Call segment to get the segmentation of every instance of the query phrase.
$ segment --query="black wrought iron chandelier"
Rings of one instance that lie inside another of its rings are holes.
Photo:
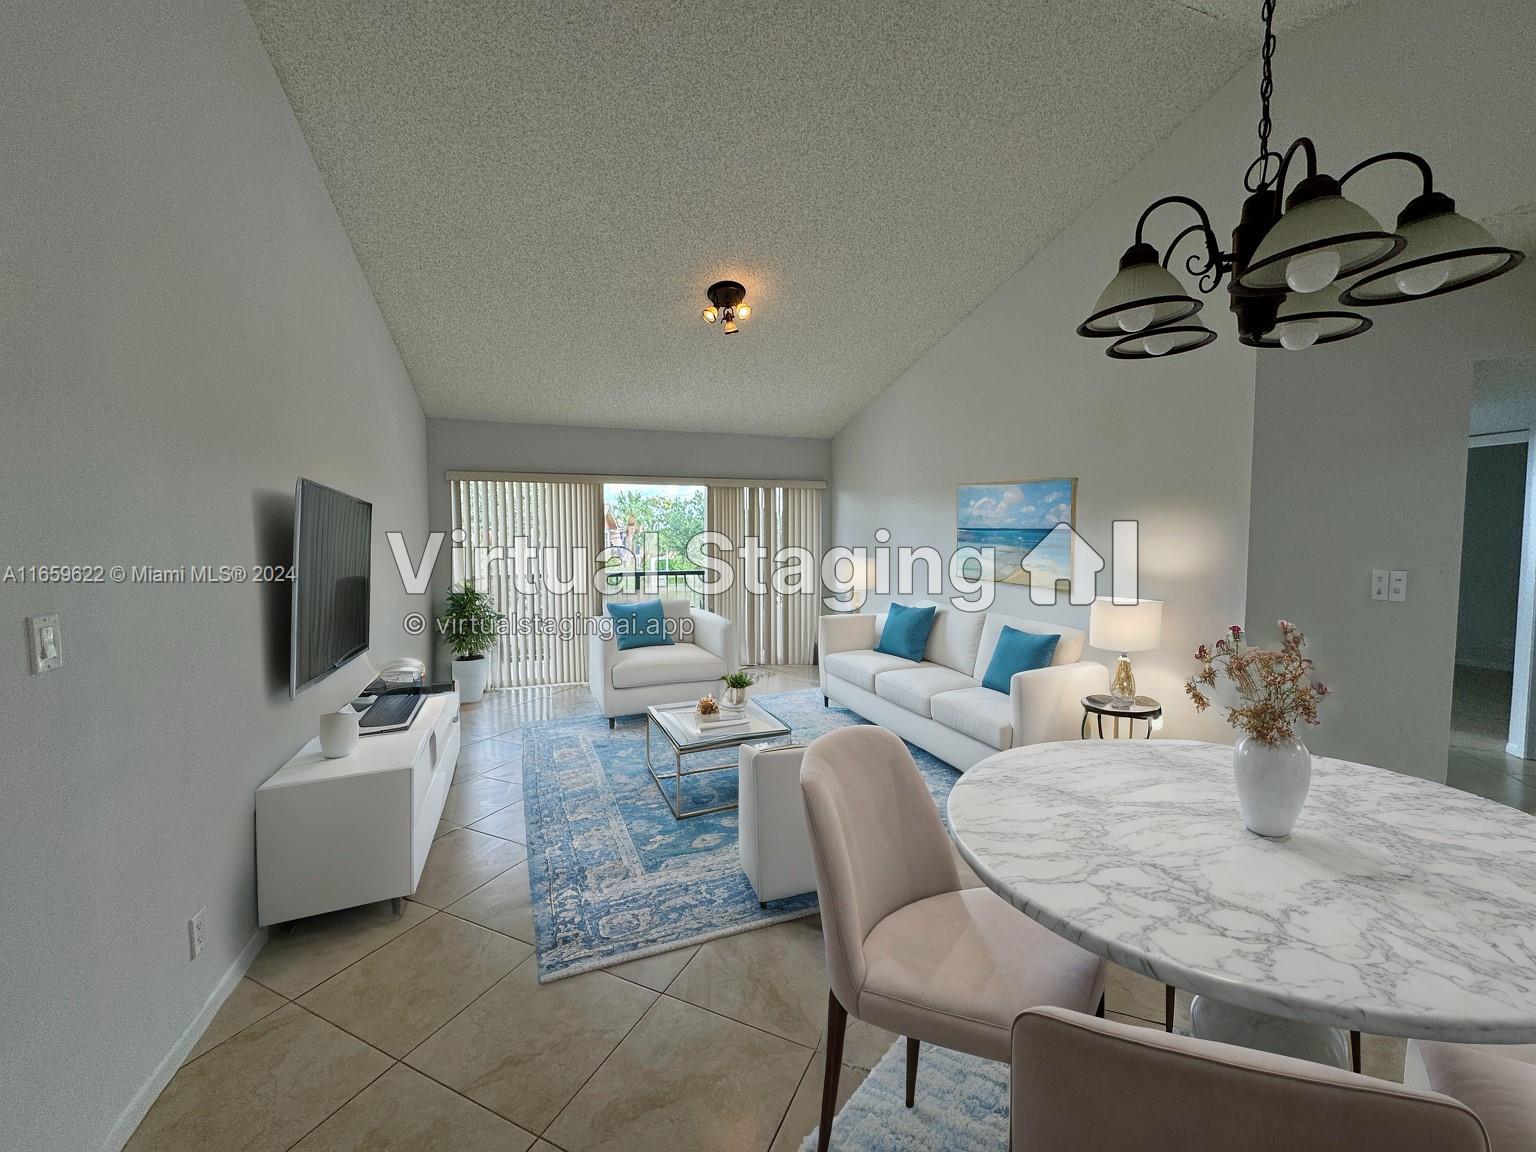
[[[1077,331],[1081,336],[1112,340],[1106,354],[1115,359],[1145,359],[1193,351],[1218,338],[1198,317],[1205,301],[1187,291],[1168,266],[1176,250],[1190,236],[1200,236],[1204,250],[1188,256],[1183,267],[1206,295],[1226,281],[1242,344],[1298,350],[1363,334],[1373,323],[1357,309],[1427,298],[1485,282],[1515,268],[1524,254],[1499,244],[1481,225],[1456,213],[1453,199],[1435,189],[1430,164],[1414,152],[1388,151],[1364,159],[1337,178],[1318,172],[1315,144],[1301,136],[1282,154],[1270,149],[1275,0],[1262,0],[1263,31],[1259,154],[1244,174],[1246,197],[1229,253],[1223,251],[1204,206],[1189,197],[1170,194],[1149,205],[1138,220],[1133,243],[1120,259],[1119,270]],[[1343,185],[1365,169],[1391,160],[1413,164],[1422,176],[1423,190],[1398,213],[1396,231],[1385,229],[1365,208],[1343,196]],[[1149,217],[1163,205],[1182,205],[1198,219],[1176,234],[1161,254],[1144,238]],[[1298,154],[1305,160],[1306,173],[1286,195],[1287,177]]]

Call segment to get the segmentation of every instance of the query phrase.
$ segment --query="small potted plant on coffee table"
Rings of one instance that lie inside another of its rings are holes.
[[[745,707],[747,696],[747,689],[757,681],[757,677],[747,671],[736,671],[728,674],[722,678],[725,686],[722,701],[724,707],[733,711],[740,711]]]
[[[438,618],[439,631],[454,654],[453,677],[462,704],[481,700],[488,679],[489,663],[484,654],[495,645],[500,626],[505,617],[494,608],[494,603],[489,594],[474,587],[470,580],[449,591],[443,615]]]

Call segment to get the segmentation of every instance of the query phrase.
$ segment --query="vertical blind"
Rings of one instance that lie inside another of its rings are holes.
[[[496,479],[455,479],[451,481],[454,527],[465,531],[464,547],[454,550],[454,581],[472,579],[477,587],[490,592],[498,610],[507,616],[507,626],[489,653],[491,688],[578,683],[587,679],[585,622],[599,607],[592,587],[593,565],[602,546],[602,485],[591,481],[527,481]],[[535,553],[534,570],[545,579],[529,581],[534,590],[519,592],[509,560],[514,539],[525,536]],[[557,593],[549,588],[549,578],[577,584],[574,591]],[[584,549],[587,565],[579,572],[572,570],[575,549]],[[544,549],[553,549],[553,566],[545,563]]]
[[[819,580],[813,571],[804,592],[778,592],[773,589],[774,554],[785,548],[804,548],[814,565],[819,565],[822,537],[821,518],[822,490],[814,488],[743,485],[710,486],[707,507],[708,529],[726,536],[736,547],[720,558],[730,563],[734,578],[731,589],[711,596],[709,608],[736,623],[744,665],[811,663],[819,612]],[[755,537],[761,552],[749,574],[738,549],[747,536]],[[765,589],[761,594],[747,591],[746,576]]]

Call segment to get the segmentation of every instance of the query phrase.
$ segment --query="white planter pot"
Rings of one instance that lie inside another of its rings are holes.
[[[1289,835],[1305,802],[1309,790],[1311,774],[1311,756],[1305,744],[1293,738],[1271,746],[1245,735],[1234,745],[1234,765],[1237,793],[1245,827],[1258,835],[1277,838]]]
[[[482,657],[477,659],[454,660],[452,663],[454,683],[461,703],[471,703],[479,701],[484,694],[489,672],[489,661]]]
[[[747,700],[747,689],[726,686],[723,691],[721,703],[723,707],[735,711],[740,711],[745,707]]]

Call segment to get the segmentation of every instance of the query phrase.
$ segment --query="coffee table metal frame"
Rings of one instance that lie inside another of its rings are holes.
[[[738,802],[733,802],[688,811],[683,804],[683,782],[686,777],[720,771],[738,766],[740,756],[727,762],[684,770],[681,763],[684,756],[730,748],[734,749],[754,741],[774,739],[791,734],[791,728],[769,711],[749,699],[745,707],[746,712],[755,712],[775,727],[765,729],[748,729],[725,730],[715,737],[680,745],[675,736],[658,717],[658,712],[673,712],[693,707],[690,701],[651,706],[646,709],[645,740],[645,762],[650,775],[675,819],[681,820],[738,808]],[[651,731],[653,726],[660,730],[673,754],[672,770],[659,773],[653,761]],[[671,781],[674,791],[672,796],[668,794],[664,781]]]

